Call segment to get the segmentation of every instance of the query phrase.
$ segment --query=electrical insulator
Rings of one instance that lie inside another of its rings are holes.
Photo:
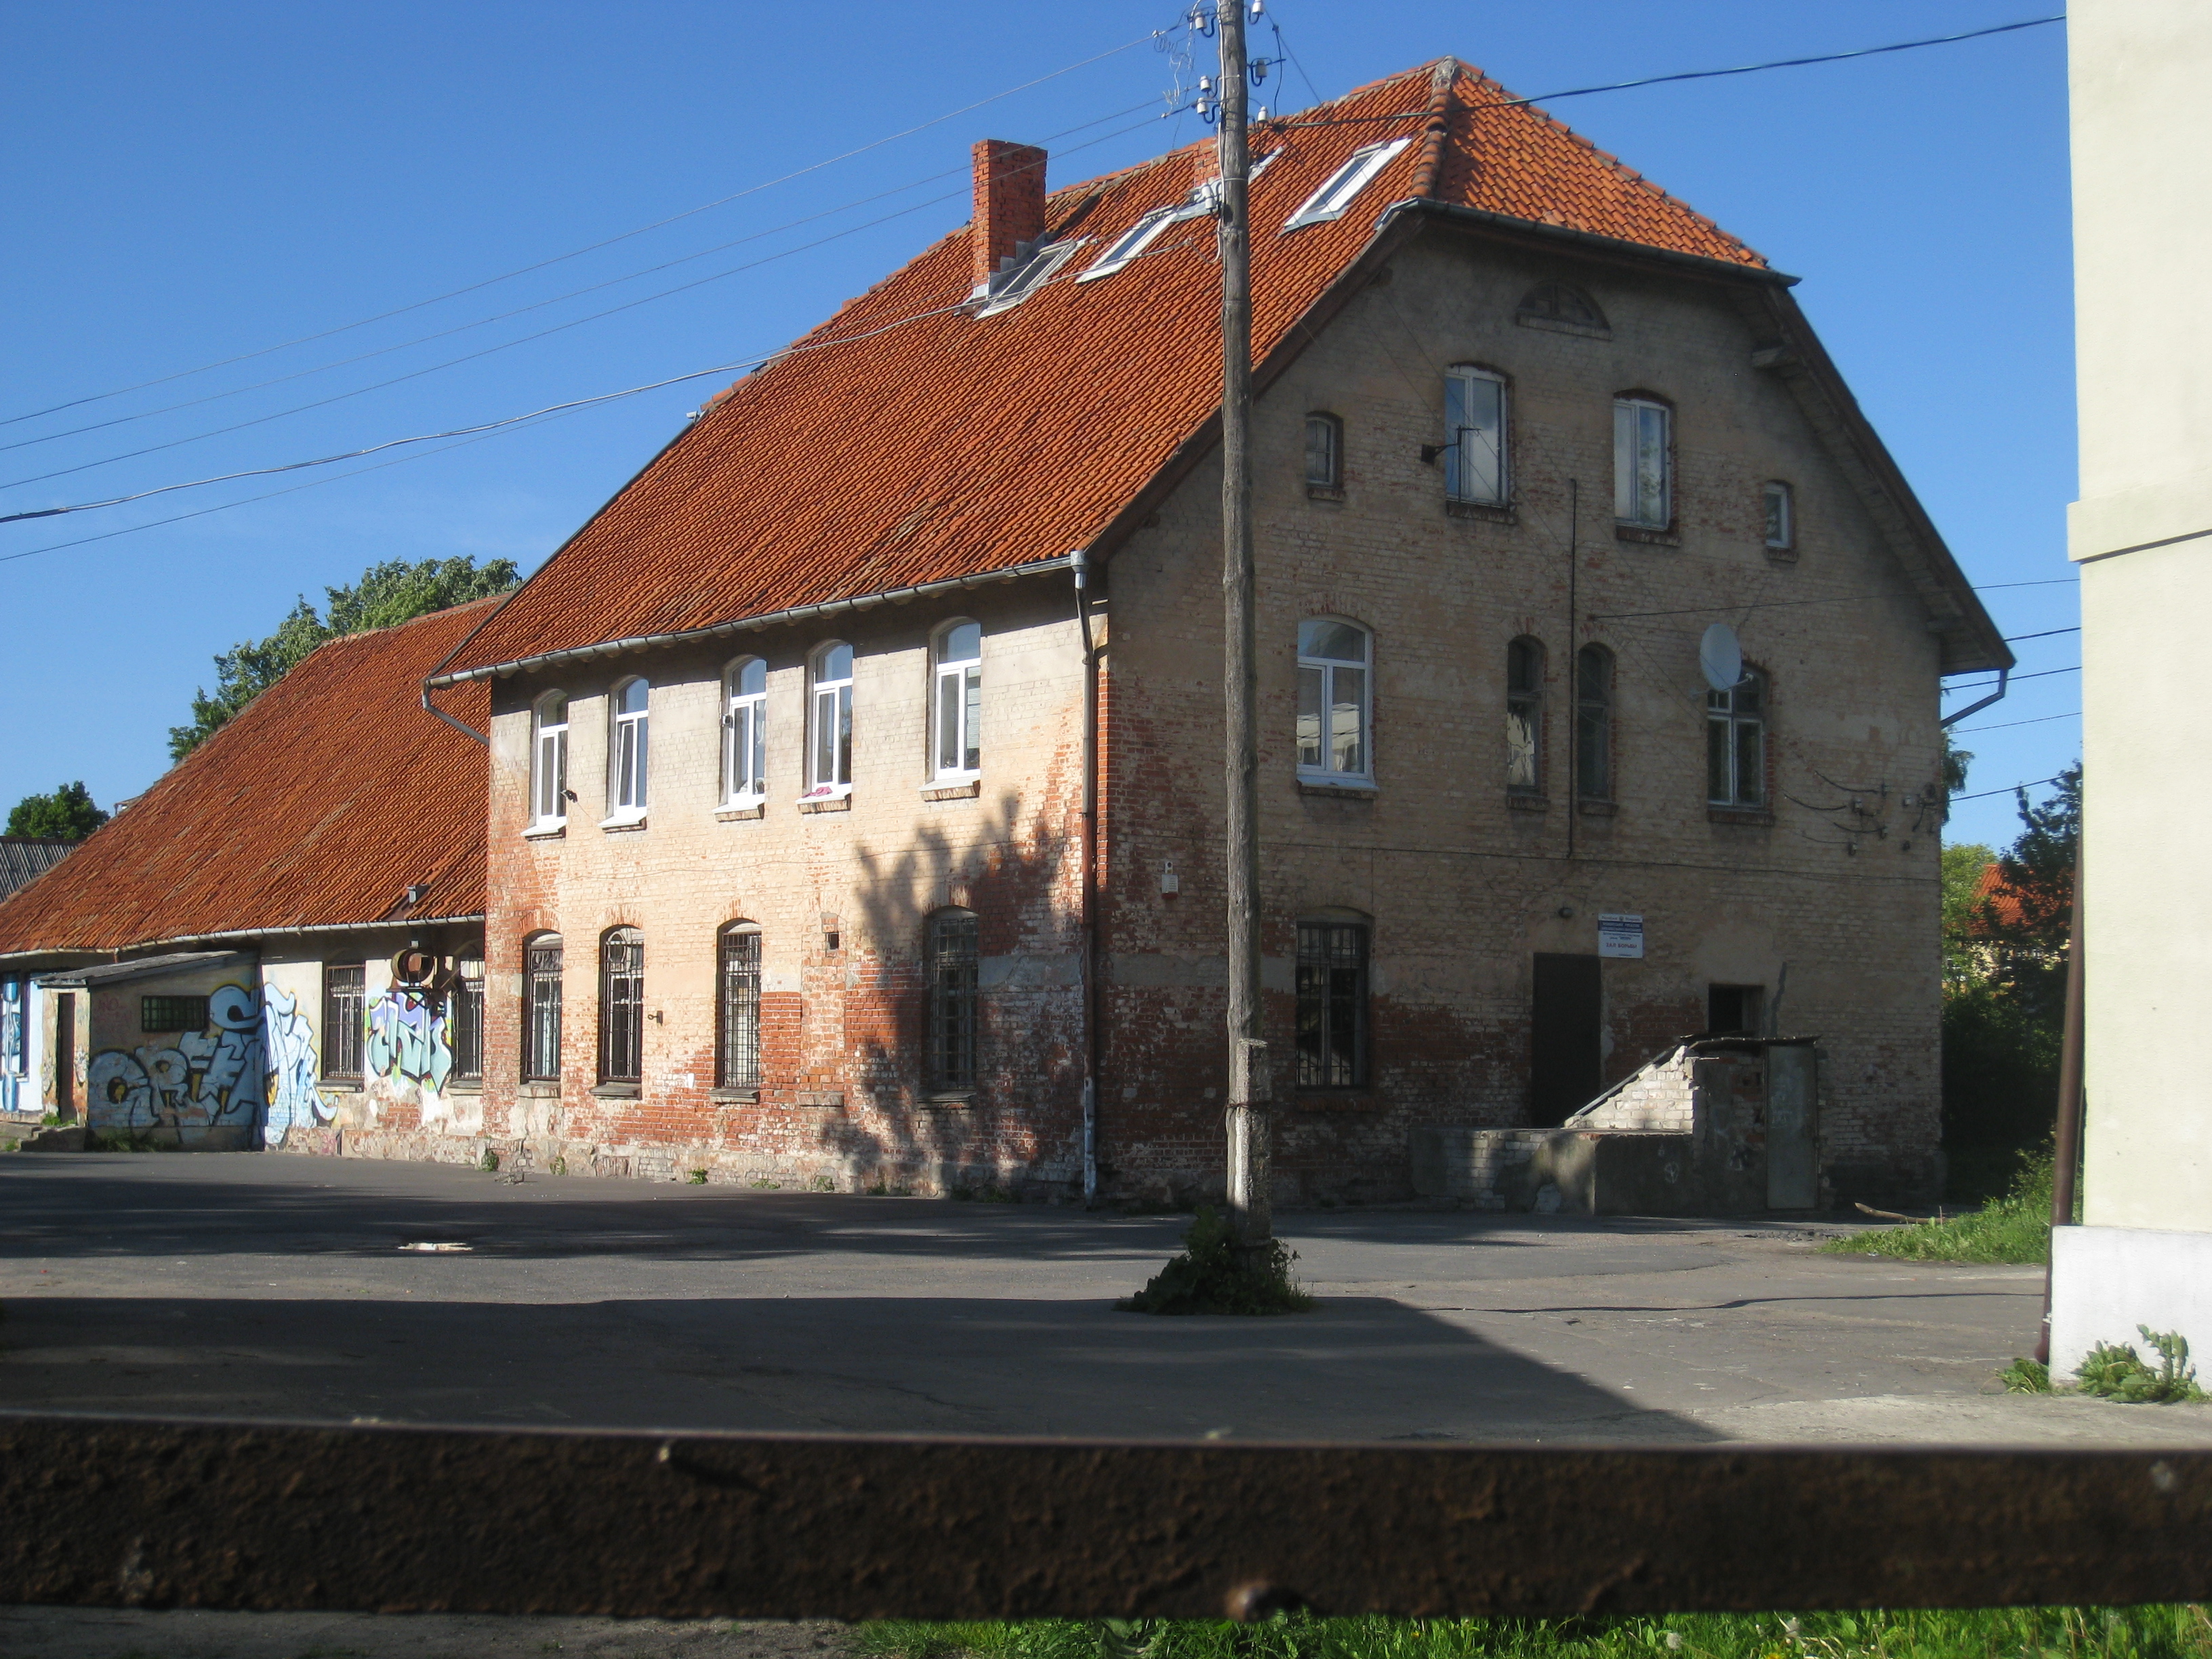
[[[1249,65],[1250,78],[1255,87],[1264,84],[1270,61],[1264,58],[1255,58]]]
[[[1261,19],[1264,14],[1264,0],[1251,0],[1249,16],[1255,21]]]

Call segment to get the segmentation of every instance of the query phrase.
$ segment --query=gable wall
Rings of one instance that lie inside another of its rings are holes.
[[[1599,911],[1644,915],[1648,957],[1603,963],[1607,1080],[1626,1075],[1670,1038],[1703,1027],[1707,983],[1786,984],[1783,1029],[1824,1035],[1832,1064],[1824,1158],[1836,1191],[1900,1194],[1927,1187],[1937,1146],[1936,817],[1926,802],[1937,770],[1936,643],[1872,526],[1779,382],[1749,367],[1754,341],[1729,297],[1705,283],[1525,254],[1454,234],[1433,234],[1400,254],[1260,400],[1255,437],[1261,659],[1262,895],[1269,1024],[1281,1111],[1276,1166],[1285,1197],[1403,1196],[1407,1128],[1419,1122],[1508,1126],[1526,1121],[1532,954],[1594,952]],[[1202,466],[1112,563],[1108,1050],[1102,1094],[1102,1156],[1124,1188],[1218,1187],[1222,1088],[1218,470]],[[1316,613],[1352,617],[1376,631],[1376,795],[1370,801],[1301,790],[1292,753],[1296,626]],[[1373,918],[1373,1088],[1336,1093],[1291,1089],[1295,918],[1328,907]],[[1737,625],[1748,658],[1771,674],[1770,823],[1724,822],[1705,806],[1699,632],[1714,619]],[[1514,521],[1447,514],[1441,471],[1419,452],[1443,440],[1442,371],[1453,362],[1480,362],[1512,381]],[[1572,813],[1564,772],[1569,637],[1568,481],[1582,481],[1575,644],[1599,640],[1616,653],[1615,813]],[[1679,546],[1619,540],[1612,525],[1611,398],[1634,387],[1674,402]],[[1514,811],[1503,784],[1505,645],[1524,633],[1548,647],[1547,803]],[[1610,342],[1517,325],[1516,302],[1544,278],[1580,283],[1608,313]],[[1328,409],[1346,422],[1345,501],[1310,500],[1303,478],[1304,416]],[[1764,550],[1759,485],[1771,477],[1795,485],[1801,533],[1794,562]],[[1848,802],[1815,774],[1860,787],[1864,816],[1800,807]],[[1592,622],[1592,616],[1680,609],[1691,614]],[[1165,860],[1173,860],[1181,891],[1159,891]]]

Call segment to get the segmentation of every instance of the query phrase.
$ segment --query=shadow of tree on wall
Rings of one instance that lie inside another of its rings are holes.
[[[1057,812],[1077,760],[1064,747],[1047,769],[1041,791],[1047,806],[1024,814],[1020,796],[1009,789],[992,803],[942,802],[895,853],[855,848],[852,886],[860,926],[845,925],[842,1065],[846,1076],[846,1111],[816,1131],[817,1142],[863,1190],[1055,1194],[1079,1187],[1084,1021],[1079,896],[1081,841],[1073,807]],[[929,916],[945,908],[970,910],[978,920],[975,1085],[971,1091],[933,1091],[927,1072],[929,992],[924,942]]]

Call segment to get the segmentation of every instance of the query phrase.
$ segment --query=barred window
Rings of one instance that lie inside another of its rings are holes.
[[[1522,636],[1508,645],[1505,725],[1507,784],[1510,793],[1540,795],[1544,786],[1542,762],[1544,647],[1539,641]]]
[[[718,1087],[755,1087],[761,1082],[761,931],[753,923],[736,922],[724,927],[720,937]]]
[[[458,1081],[481,1082],[483,1075],[483,1046],[485,988],[483,979],[465,975],[455,981],[449,994],[450,1040],[453,1059],[453,1077]]]
[[[198,1031],[208,1024],[209,998],[201,996],[145,995],[141,998],[141,1033]]]
[[[1759,671],[1747,666],[1738,684],[1728,690],[1707,691],[1708,736],[1708,803],[1712,805],[1757,808],[1765,805],[1765,677]]]
[[[325,987],[322,1076],[331,1079],[358,1080],[362,1076],[364,1039],[364,966],[356,964],[326,965],[324,974]]]
[[[929,920],[927,944],[927,1069],[929,1087],[938,1090],[971,1090],[975,1085],[979,955],[977,917],[966,910],[945,910]]]
[[[1601,644],[1585,645],[1577,654],[1576,792],[1581,799],[1607,802],[1613,799],[1611,758],[1613,659],[1611,653]]]
[[[602,940],[599,1076],[602,1082],[640,1082],[642,1075],[642,934],[633,927],[611,929]]]
[[[559,935],[543,935],[529,942],[526,949],[524,1003],[524,1078],[534,1081],[556,1081],[561,1078],[563,943]]]
[[[1298,1082],[1300,1087],[1346,1087],[1364,1085],[1368,1073],[1369,929],[1363,922],[1301,921],[1297,931],[1296,1034]]]

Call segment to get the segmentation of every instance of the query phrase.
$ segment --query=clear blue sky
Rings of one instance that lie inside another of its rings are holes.
[[[0,14],[8,259],[0,270],[0,419],[123,387],[426,300],[749,189],[1176,24],[1172,4],[1057,6],[617,4],[119,5],[88,1]],[[1984,585],[2067,578],[2063,524],[2075,477],[2063,31],[2052,27],[1898,56],[1561,101],[1555,113],[1804,279],[1797,295],[1972,579]],[[1047,143],[1063,183],[1195,137],[1196,124],[1154,118],[1174,70],[1146,43],[891,143],[589,254],[362,328],[1,429],[0,510],[79,501],[463,425],[751,356],[786,341],[965,216],[966,146],[983,136]],[[9,556],[246,498],[344,469],[166,495],[131,507],[0,527],[0,611],[14,715],[0,726],[0,805],[81,776],[104,805],[151,782],[212,655],[378,559],[505,556],[533,568],[721,383],[704,380],[200,517],[20,558]],[[1883,43],[2040,15],[2050,0],[1867,0],[1827,8],[1721,0],[1562,0],[1548,6],[1268,0],[1300,65],[1262,95],[1285,109],[1449,52],[1524,94]],[[2075,753],[2079,677],[2032,679],[1968,725],[1974,792],[2051,775]],[[196,435],[365,387],[774,254],[769,263],[459,365],[218,436]],[[2073,587],[1993,588],[1987,601],[2008,635],[2072,626]],[[1953,839],[2009,840],[2014,808],[2005,796],[1962,805]],[[2023,672],[2077,664],[2075,635],[2020,644]],[[234,390],[238,395],[49,441],[25,441]],[[177,447],[33,483],[33,476],[172,442]],[[408,342],[543,301],[539,308],[422,344]],[[756,239],[633,281],[632,272],[746,237]]]

